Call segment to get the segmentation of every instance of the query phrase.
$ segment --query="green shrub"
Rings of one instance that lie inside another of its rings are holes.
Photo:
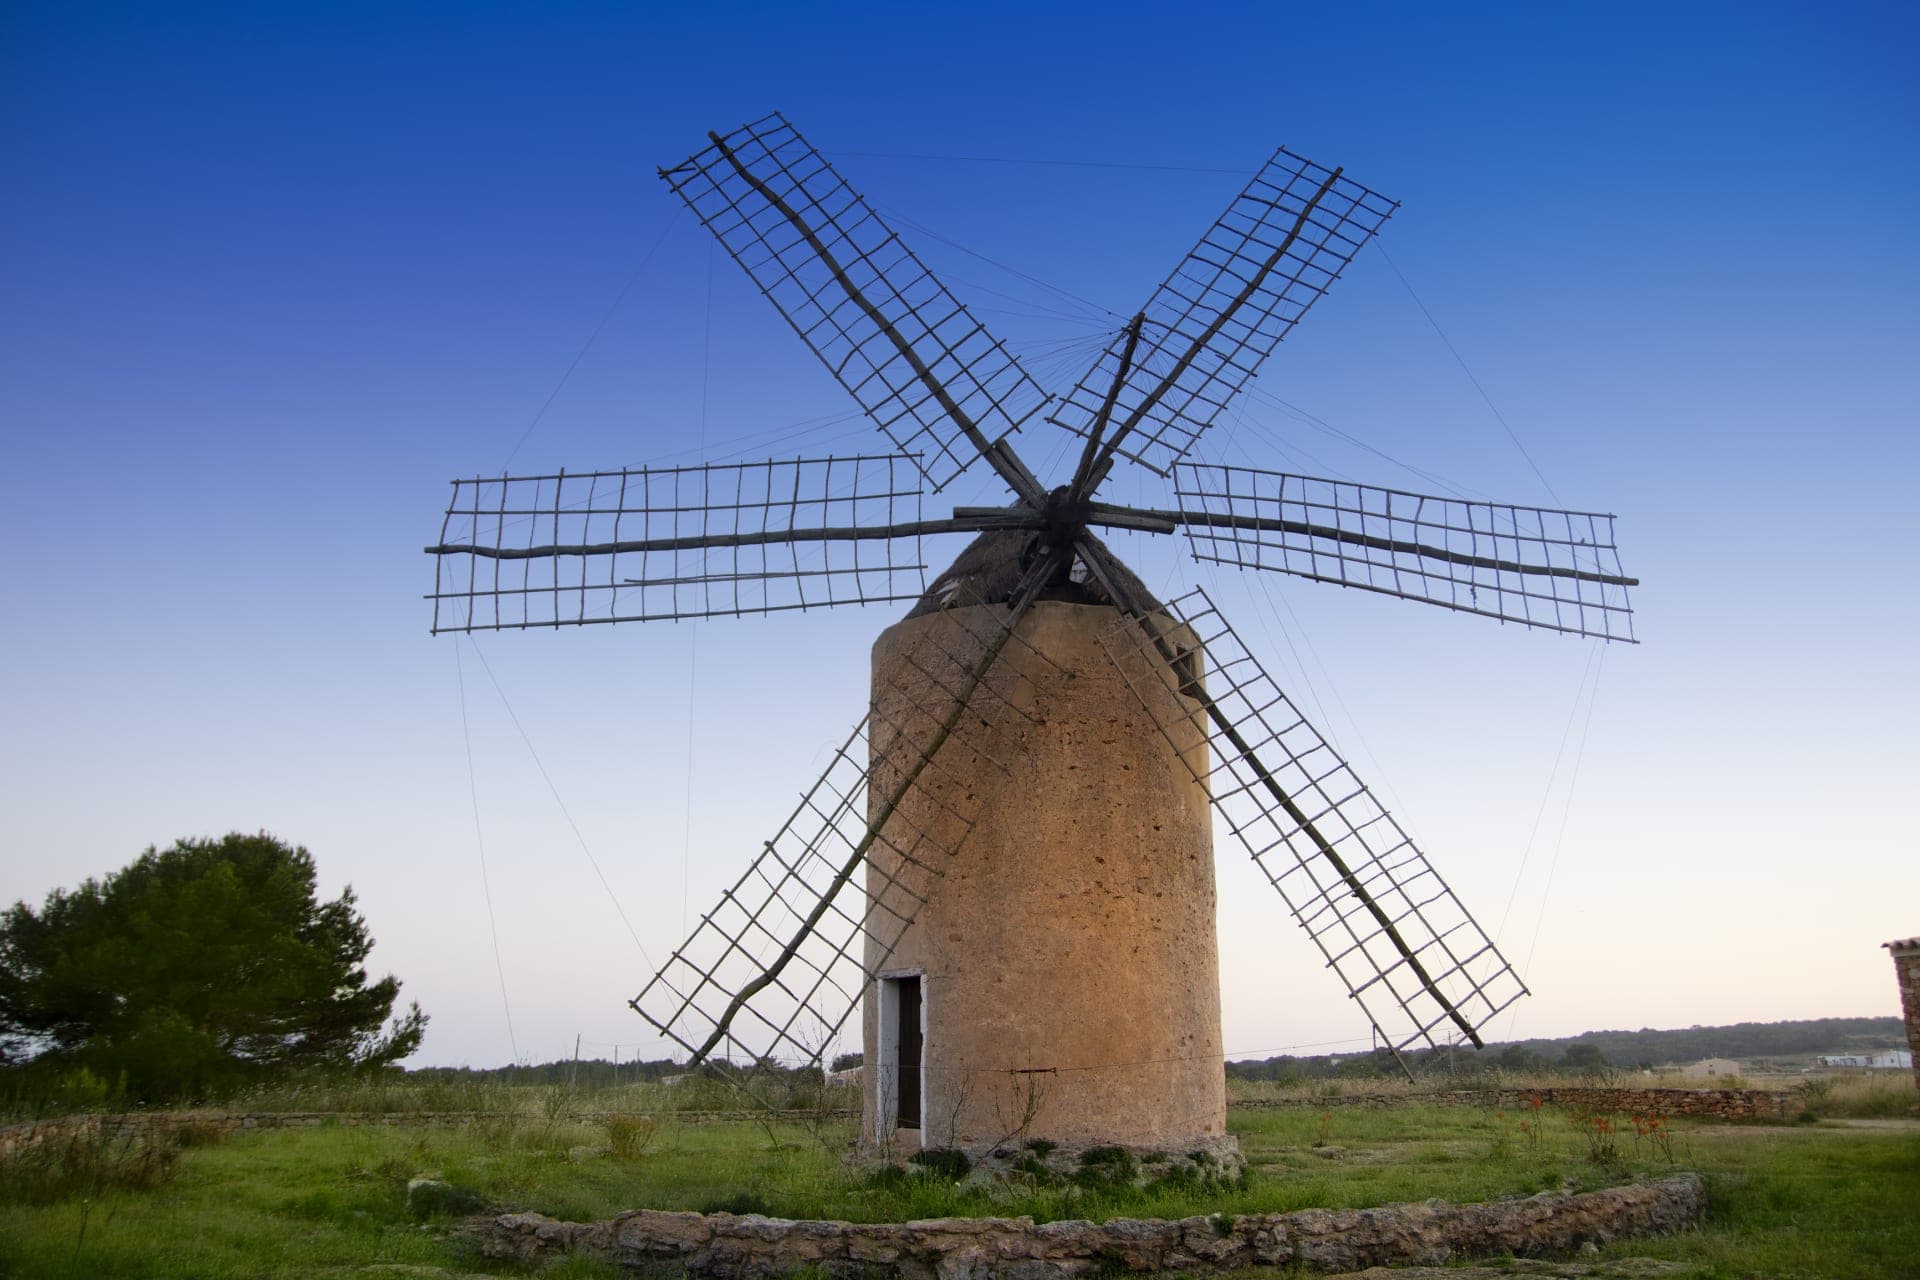
[[[185,1149],[217,1146],[223,1144],[229,1136],[227,1128],[218,1121],[204,1117],[187,1117],[172,1124],[168,1131],[176,1146]]]
[[[930,1148],[915,1152],[909,1158],[909,1162],[927,1169],[931,1173],[956,1182],[967,1176],[972,1167],[972,1161],[963,1151],[943,1148]]]
[[[746,1215],[751,1214],[770,1215],[773,1207],[762,1195],[750,1191],[737,1193],[702,1205],[699,1211],[703,1213],[724,1213],[736,1215]]]
[[[1127,1148],[1115,1145],[1094,1146],[1082,1152],[1078,1160],[1079,1168],[1074,1181],[1088,1187],[1111,1186],[1131,1183],[1136,1173],[1134,1157]]]
[[[408,1183],[406,1195],[408,1209],[417,1220],[446,1216],[464,1216],[478,1212],[486,1206],[485,1197],[473,1188],[433,1178],[417,1178]]]
[[[656,1133],[656,1124],[646,1116],[628,1113],[615,1113],[604,1118],[603,1124],[608,1136],[611,1153],[618,1159],[632,1159],[642,1154],[651,1143]]]

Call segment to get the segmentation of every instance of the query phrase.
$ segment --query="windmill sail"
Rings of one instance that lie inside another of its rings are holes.
[[[1247,468],[1183,463],[1174,469],[1178,515],[1195,558],[1245,568],[1265,569],[1401,597],[1543,629],[1626,642],[1634,640],[1628,589],[1638,581],[1623,575],[1612,529],[1614,516],[1430,496],[1371,486]]]
[[[1197,590],[1165,607],[1163,615],[1120,620],[1102,639],[1136,694],[1157,682],[1184,694],[1209,723],[1208,750],[1194,750],[1190,722],[1160,726],[1210,794],[1217,813],[1280,893],[1297,919],[1394,1053],[1468,1039],[1479,1045],[1481,1028],[1526,992],[1518,976],[1406,833],[1253,658],[1204,593]],[[1172,642],[1188,649],[1169,663],[1165,649]],[[1205,657],[1205,673],[1194,671],[1194,650]],[[1166,700],[1142,697],[1149,710]]]
[[[1014,612],[974,608],[940,613],[892,674],[891,682],[784,825],[631,1005],[696,1062],[715,1056],[815,1061],[824,1053],[907,929],[935,891],[998,783],[1017,765],[1018,747],[1033,714],[1030,693],[1014,665],[996,660],[1013,635]]]
[[[439,543],[426,549],[436,560],[433,631],[471,631],[748,614],[918,598],[926,583],[919,538],[949,528],[953,521],[920,521],[921,485],[916,461],[899,454],[455,480]]]
[[[1137,346],[1128,362],[1129,333],[1117,333],[1096,363],[1049,418],[1083,437],[1105,422],[1111,396],[1109,437],[1115,451],[1163,475],[1183,456],[1283,338],[1339,276],[1348,263],[1396,209],[1398,204],[1327,168],[1281,148],[1148,300]]]
[[[1002,344],[957,300],[870,206],[782,116],[775,114],[734,131],[661,175],[726,248],[827,368],[901,451],[919,456],[928,482],[938,491],[1043,403],[1046,397]]]

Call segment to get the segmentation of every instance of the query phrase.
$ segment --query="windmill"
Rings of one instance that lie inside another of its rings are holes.
[[[1157,601],[1107,546],[1099,532],[1184,533],[1195,559],[1358,588],[1551,631],[1632,642],[1631,613],[1609,516],[1475,501],[1191,460],[1193,446],[1398,205],[1346,176],[1279,149],[1069,390],[1053,398],[790,124],[777,113],[728,133],[662,175],[895,447],[853,457],[456,479],[435,556],[435,633],[708,617],[911,600],[914,609],[875,646],[872,705],[776,834],[631,1005],[694,1062],[740,1055],[815,1061],[861,1009],[868,1139],[916,1129],[925,1145],[993,1144],[1016,1132],[1163,1146],[1224,1139],[1212,849],[1214,818],[1248,852],[1393,1054],[1470,1041],[1526,987],[1424,855],[1268,674],[1201,590]],[[1073,471],[1048,485],[1020,459],[1012,437],[1036,419],[1078,439]],[[1171,505],[1145,509],[1100,501],[1101,486],[1122,459],[1170,482]],[[926,512],[927,499],[982,460],[1011,494],[1004,504]],[[926,542],[957,533],[974,539],[928,584]]]

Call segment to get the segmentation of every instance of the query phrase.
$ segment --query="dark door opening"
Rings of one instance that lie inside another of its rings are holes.
[[[896,1046],[896,1114],[898,1127],[919,1130],[922,1124],[922,1005],[920,976],[915,975],[888,980],[893,988],[893,1039]]]

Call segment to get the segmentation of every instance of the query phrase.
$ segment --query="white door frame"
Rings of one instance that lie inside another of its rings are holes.
[[[919,1143],[924,1148],[927,1144],[927,1067],[928,985],[924,968],[886,969],[879,974],[879,995],[877,1049],[878,1061],[875,1072],[876,1118],[885,1131],[897,1133],[899,1128],[899,1091],[898,982],[907,979],[917,980],[920,997],[921,1059],[919,1069]]]

